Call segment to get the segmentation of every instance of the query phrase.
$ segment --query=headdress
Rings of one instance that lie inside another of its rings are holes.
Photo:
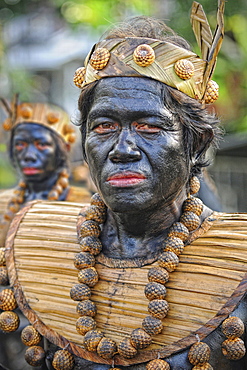
[[[202,6],[198,3],[193,1],[191,16],[192,28],[194,32],[202,54],[202,59],[191,51],[167,41],[162,41],[155,39],[140,37],[136,37],[114,38],[102,40],[94,46],[86,58],[84,66],[76,70],[74,78],[74,82],[80,89],[94,81],[107,77],[125,76],[130,77],[148,77],[162,82],[170,86],[203,103],[211,103],[218,98],[218,85],[211,79],[216,63],[216,58],[222,44],[224,29],[223,17],[225,0],[218,0],[217,23],[216,29],[213,36]]]
[[[53,131],[63,139],[65,143],[70,144],[75,141],[75,134],[73,126],[70,123],[69,115],[63,110],[58,106],[47,103],[32,103],[28,102],[20,103],[18,101],[18,95],[15,95],[10,105],[7,100],[2,98],[1,99],[2,104],[8,114],[8,118],[3,122],[3,128],[8,131],[14,129],[18,125],[22,123],[33,123],[38,124],[47,128]]]

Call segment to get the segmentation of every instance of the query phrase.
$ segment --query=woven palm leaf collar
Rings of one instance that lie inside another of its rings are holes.
[[[224,0],[218,0],[217,25],[213,36],[202,6],[198,2],[193,2],[191,14],[191,24],[201,51],[202,56],[201,58],[191,51],[178,46],[169,42],[149,38],[137,37],[115,38],[101,41],[94,46],[88,55],[85,60],[84,66],[77,69],[74,76],[74,82],[77,87],[81,88],[97,80],[107,77],[148,77],[164,83],[203,103],[213,103],[218,97],[218,84],[211,79],[216,63],[216,59],[222,43],[224,31],[224,23],[223,19],[224,7]]]

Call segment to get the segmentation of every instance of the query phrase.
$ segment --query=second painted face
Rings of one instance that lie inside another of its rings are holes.
[[[85,150],[92,178],[108,207],[117,212],[133,212],[158,207],[163,203],[170,203],[184,188],[190,172],[183,145],[181,124],[176,122],[172,112],[165,107],[162,90],[162,84],[156,81],[144,78],[126,77],[120,78],[108,78],[100,80],[96,88],[93,103],[88,114]]]
[[[22,123],[16,127],[13,136],[12,143],[13,149],[12,147],[13,158],[19,171],[22,173],[22,176],[27,182],[32,181],[36,182],[46,180],[53,174],[56,169],[56,148],[57,146],[50,131],[38,124]]]

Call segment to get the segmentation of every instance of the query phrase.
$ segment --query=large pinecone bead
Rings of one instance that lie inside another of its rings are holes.
[[[12,332],[17,330],[19,326],[20,321],[18,316],[15,312],[11,311],[5,311],[0,314],[0,329],[7,333],[8,332]]]
[[[141,66],[142,67],[146,67],[150,65],[154,62],[155,58],[155,53],[153,49],[150,45],[146,44],[142,44],[138,46],[137,46],[133,54],[133,59],[137,65]]]
[[[167,301],[162,299],[155,299],[151,301],[150,301],[148,306],[148,310],[151,315],[159,319],[163,319],[167,314],[169,310],[169,305]]]
[[[118,353],[125,358],[132,358],[137,354],[137,350],[131,343],[130,338],[127,337],[122,340],[121,341],[118,345]]]
[[[66,189],[68,187],[69,183],[69,182],[68,178],[67,178],[63,176],[59,178],[58,183],[63,189]]]
[[[192,370],[214,370],[212,366],[207,362],[206,362],[202,364],[199,364],[193,367]]]
[[[193,231],[197,229],[200,225],[200,220],[199,216],[197,216],[194,212],[188,211],[190,212],[185,212],[181,215],[180,219],[180,223],[181,222],[186,226],[189,231]]]
[[[184,201],[183,206],[183,212],[191,211],[195,213],[196,215],[200,216],[203,210],[203,202],[198,198],[191,196]]]
[[[240,318],[236,317],[228,317],[222,324],[222,331],[225,336],[230,339],[231,339],[242,336],[244,332],[245,328],[243,321]]]
[[[7,311],[11,311],[17,308],[17,304],[13,291],[10,289],[4,289],[0,294],[0,309]]]
[[[89,62],[92,67],[97,70],[100,70],[104,68],[107,64],[110,58],[110,52],[105,48],[97,48],[92,54]]]
[[[155,335],[160,334],[163,328],[163,325],[161,320],[157,318],[150,316],[146,316],[143,320],[142,324],[142,328],[150,335]]]
[[[7,118],[3,123],[3,129],[7,131],[11,130],[12,126],[12,122],[11,118]]]
[[[215,82],[216,81],[210,80],[207,84],[204,97],[205,104],[208,104],[212,103],[218,99],[219,95],[219,85]]]
[[[91,220],[87,220],[83,222],[80,228],[80,237],[92,236],[99,237],[101,230],[99,224],[96,222]]]
[[[31,325],[28,325],[22,330],[21,335],[21,339],[23,343],[27,346],[34,346],[38,344],[41,340],[41,336],[37,330]]]
[[[222,344],[222,352],[227,359],[232,360],[238,360],[242,358],[245,355],[246,351],[245,345],[242,339],[238,338],[233,338],[235,339],[229,339],[225,340]]]
[[[174,69],[177,76],[184,80],[190,79],[193,76],[195,68],[192,62],[187,59],[179,59],[174,65]]]
[[[88,316],[93,317],[96,315],[97,311],[96,304],[90,300],[87,300],[79,302],[76,309],[78,314],[82,316]]]
[[[92,317],[88,316],[82,316],[78,318],[76,324],[76,329],[79,334],[84,335],[88,332],[94,329],[96,329],[96,323],[94,319]]]
[[[136,328],[138,329],[134,329],[131,334],[130,339],[131,344],[137,349],[142,349],[148,347],[151,343],[152,339],[150,335],[144,330],[141,328]]]
[[[170,370],[170,366],[169,363],[161,359],[155,359],[151,361],[146,365],[146,369],[149,370]]]
[[[34,367],[37,367],[42,365],[44,361],[45,357],[45,352],[43,348],[39,346],[34,346],[27,348],[27,349],[25,353],[25,359],[28,364]]]
[[[164,251],[169,251],[174,252],[177,256],[181,254],[182,253],[184,248],[184,244],[183,242],[180,238],[174,237],[167,237],[164,242]]]
[[[164,268],[167,269],[168,272],[171,272],[175,270],[179,264],[179,259],[175,253],[170,251],[166,251],[168,252],[164,252],[159,256],[158,261],[159,265]]]
[[[117,352],[117,347],[116,342],[108,338],[103,337],[99,343],[97,347],[97,351],[98,355],[105,359],[109,359],[113,357]]]
[[[75,255],[74,264],[77,269],[83,269],[89,267],[91,267],[95,265],[95,260],[94,256],[93,256],[88,252],[81,252]]]
[[[158,299],[164,299],[166,295],[166,290],[165,286],[159,283],[154,282],[150,282],[146,285],[144,293],[149,300]]]
[[[168,237],[177,237],[181,239],[183,241],[187,240],[189,235],[189,232],[186,226],[185,226],[180,222],[175,222],[170,228],[168,233]]]
[[[97,237],[87,236],[88,237],[81,238],[79,242],[80,244],[81,250],[85,252],[89,252],[93,255],[97,255],[101,252],[102,248],[102,245],[100,241]]]
[[[83,84],[85,79],[86,69],[85,67],[81,67],[77,69],[74,74],[73,81],[75,85],[79,88],[82,88]]]
[[[101,331],[97,330],[92,330],[88,332],[87,332],[84,337],[84,343],[85,349],[91,352],[95,352],[97,351],[97,347],[99,343],[104,336],[104,335]]]
[[[99,194],[100,193],[96,193],[92,195],[91,200],[91,205],[94,205],[98,207],[104,211],[106,210],[106,206]]]
[[[151,282],[156,282],[161,284],[165,284],[169,279],[169,274],[167,270],[159,266],[157,266],[151,268],[148,273],[148,280]]]
[[[55,370],[72,370],[74,367],[75,363],[73,355],[69,352],[65,350],[60,350],[56,351],[53,358],[52,365],[53,366]]]
[[[92,220],[101,224],[105,221],[106,215],[106,213],[104,212],[101,211],[103,210],[99,207],[94,205],[92,205],[88,207],[85,212],[85,216],[86,220]]]
[[[93,287],[98,281],[98,274],[95,268],[93,267],[89,267],[91,268],[86,268],[79,271],[78,276],[78,281],[81,283],[87,284],[89,287]]]
[[[5,250],[4,248],[0,248],[0,266],[5,266],[6,264],[5,254]]]
[[[17,213],[20,209],[20,205],[16,203],[13,203],[11,202],[8,208],[10,212],[14,213],[13,214]]]
[[[71,288],[70,295],[71,299],[75,300],[76,301],[81,301],[89,299],[91,296],[91,289],[85,284],[76,284]]]
[[[194,344],[193,344],[190,349],[188,354],[188,358],[191,364],[195,365],[206,362],[209,360],[210,354],[210,349],[208,345],[206,343],[202,342],[198,342]]]
[[[189,184],[190,188],[190,192],[191,194],[195,194],[198,193],[198,192],[200,188],[200,181],[197,176],[194,176],[190,179]]]
[[[0,267],[0,285],[5,286],[7,286],[9,283],[8,275],[7,270],[8,269],[4,266]]]

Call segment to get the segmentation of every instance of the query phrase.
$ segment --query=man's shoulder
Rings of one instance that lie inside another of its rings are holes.
[[[67,202],[88,203],[86,204],[90,203],[91,195],[89,191],[89,190],[84,187],[70,186],[66,199]]]
[[[203,238],[212,238],[216,240],[231,239],[235,239],[243,242],[243,238],[247,247],[247,238],[244,238],[244,236],[247,236],[247,213],[235,213],[217,212],[213,212],[212,215],[207,218],[202,225],[202,230],[204,227],[204,233],[202,232],[199,236]]]
[[[213,224],[214,224],[214,227],[217,227],[235,231],[242,229],[247,229],[247,213],[242,213],[218,212],[214,212],[211,216],[211,218],[215,220]]]
[[[0,189],[0,214],[4,213],[9,202],[14,194],[14,188],[10,188],[12,189]]]

